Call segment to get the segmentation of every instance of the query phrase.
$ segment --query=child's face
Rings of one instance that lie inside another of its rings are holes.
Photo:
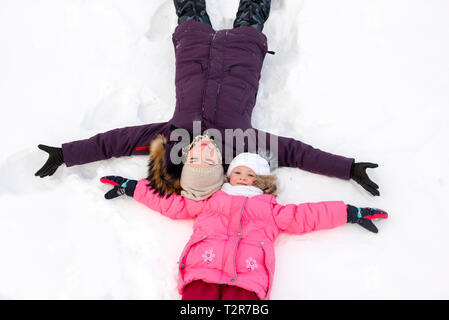
[[[234,186],[239,185],[245,185],[249,186],[253,185],[254,182],[257,176],[255,172],[251,169],[247,167],[243,166],[239,166],[235,168],[234,168],[231,174],[229,179],[229,183]]]
[[[205,168],[214,166],[220,163],[219,155],[215,147],[210,139],[204,138],[197,142],[190,150],[187,157],[187,163],[192,166]]]

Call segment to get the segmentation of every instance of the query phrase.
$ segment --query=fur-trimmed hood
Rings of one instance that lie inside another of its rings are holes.
[[[168,166],[166,162],[166,151],[167,140],[165,136],[158,134],[151,142],[149,148],[149,159],[147,180],[150,180],[149,186],[157,191],[161,196],[175,194],[180,194],[182,189],[180,185],[180,175],[173,172],[168,172]]]
[[[278,184],[277,179],[275,175],[259,175],[261,176],[257,176],[253,184],[254,186],[259,188],[260,189],[265,193],[263,194],[271,194],[276,197],[278,193]]]
[[[278,193],[278,184],[277,179],[275,175],[261,175],[257,176],[252,185],[262,190],[264,194],[271,194],[276,197]],[[229,182],[229,178],[225,177],[225,182]]]
[[[180,175],[183,164],[178,165],[176,166],[168,164],[171,146],[167,142],[167,138],[160,134],[150,142],[150,155],[148,169],[148,176],[147,178],[150,182],[149,186],[157,191],[162,196],[176,194],[181,194],[182,189],[180,183]],[[271,194],[276,196],[278,192],[278,183],[275,175],[259,175],[254,182],[254,186],[259,188],[266,194]]]

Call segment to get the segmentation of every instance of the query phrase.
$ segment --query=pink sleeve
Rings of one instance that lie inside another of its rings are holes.
[[[307,203],[296,205],[294,204],[282,205],[275,203],[273,211],[274,220],[281,231],[283,231],[294,234],[302,234],[316,230],[329,229],[345,224],[347,221],[347,205],[341,201],[328,201],[330,202]]]
[[[138,181],[134,194],[134,199],[151,209],[157,211],[166,216],[172,219],[192,219],[197,217],[203,210],[208,200],[199,201],[195,201],[173,193],[170,197],[165,196],[160,198],[159,194],[146,185],[150,182],[144,179]]]

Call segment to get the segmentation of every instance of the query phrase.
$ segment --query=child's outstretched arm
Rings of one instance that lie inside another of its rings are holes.
[[[281,205],[276,203],[273,208],[273,216],[276,223],[280,230],[290,233],[297,234],[301,234],[317,230],[328,229],[334,228],[347,223],[357,223],[368,230],[377,233],[377,229],[370,219],[383,218],[387,218],[388,214],[382,210],[369,208],[365,208],[361,209],[348,205],[341,201],[331,201],[329,202],[307,203],[296,205],[295,204]]]
[[[273,216],[276,223],[280,230],[283,231],[294,234],[301,234],[323,229],[329,229],[337,227],[346,223],[347,221],[347,205],[341,201],[328,201],[330,202],[325,202],[294,204],[282,205],[275,203],[273,210]]]
[[[199,201],[195,201],[176,194],[161,197],[155,190],[148,186],[149,182],[148,180],[144,179],[138,181],[124,178],[119,176],[107,176],[100,179],[102,183],[113,185],[115,187],[105,194],[105,198],[109,200],[125,194],[133,198],[153,210],[157,211],[166,216],[172,219],[189,219],[196,218],[202,211],[208,200]]]

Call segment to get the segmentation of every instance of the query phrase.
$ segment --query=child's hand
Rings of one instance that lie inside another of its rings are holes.
[[[374,224],[371,220],[380,218],[383,219],[387,219],[389,215],[385,211],[375,208],[359,208],[349,205],[347,207],[347,216],[348,214],[347,223],[357,223],[366,229],[377,234],[378,230]]]
[[[109,200],[125,194],[133,198],[135,187],[136,189],[137,181],[128,179],[118,176],[108,176],[100,178],[101,183],[110,184],[115,187],[109,191],[105,194],[105,198]]]

